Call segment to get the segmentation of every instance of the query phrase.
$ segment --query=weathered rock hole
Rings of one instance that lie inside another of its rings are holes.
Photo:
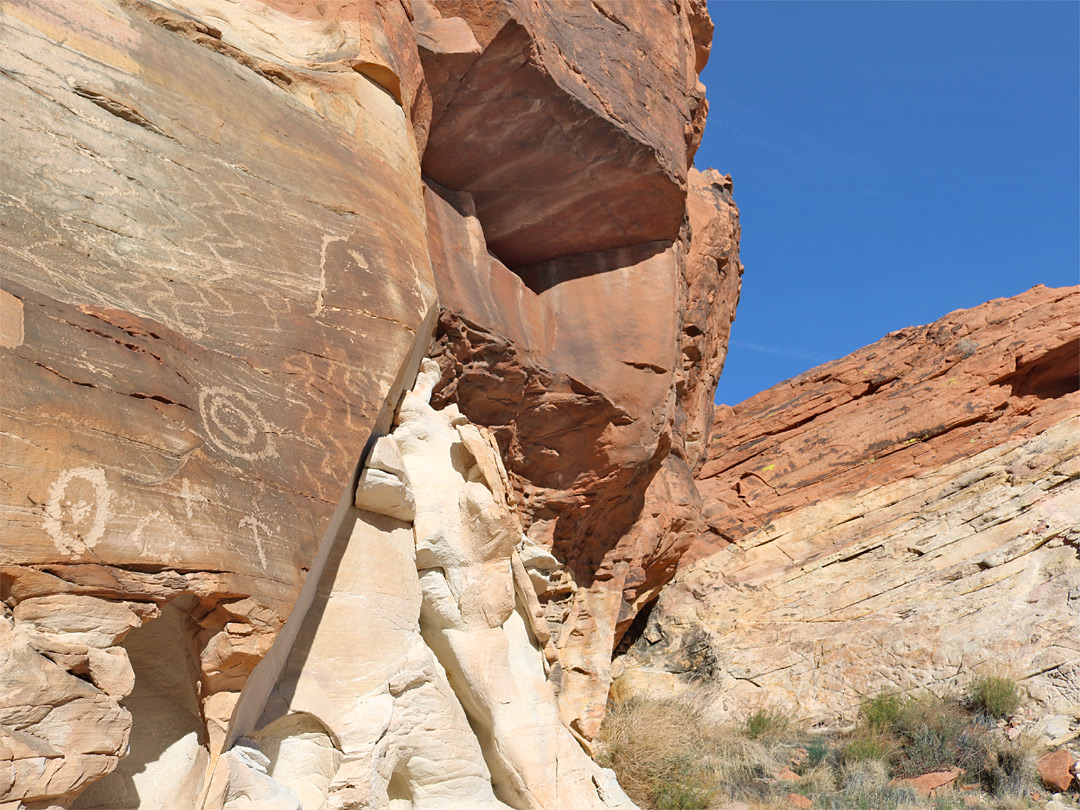
[[[387,793],[390,810],[412,810],[414,805],[412,785],[406,773],[400,770],[395,770],[389,782]]]
[[[632,621],[619,642],[615,647],[612,654],[612,660],[621,655],[627,653],[642,636],[647,628],[651,614],[659,598],[655,597],[642,607]]]
[[[1032,396],[1042,399],[1057,398],[1080,390],[1080,376],[1077,369],[1077,358],[1080,354],[1080,339],[1071,341],[1024,365],[1017,368],[1015,372],[1001,379],[998,383],[1012,386],[1012,397],[1025,397]]]
[[[196,629],[188,614],[195,601],[191,595],[182,595],[163,607],[159,617],[130,632],[122,646],[127,652],[135,677],[133,691],[120,703],[133,715],[128,755],[122,759],[114,771],[85,790],[72,806],[73,810],[109,807],[116,810],[135,808],[159,808],[163,810],[178,810],[195,806],[208,760],[204,726],[196,691],[198,680],[197,658],[191,644]]]

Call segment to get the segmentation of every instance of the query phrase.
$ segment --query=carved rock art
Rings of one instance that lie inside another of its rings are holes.
[[[103,536],[110,516],[112,495],[103,469],[91,467],[82,467],[63,471],[49,489],[43,523],[43,528],[56,545],[58,552],[79,555],[92,549]]]

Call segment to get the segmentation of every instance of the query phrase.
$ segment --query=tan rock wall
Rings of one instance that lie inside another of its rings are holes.
[[[365,509],[353,509],[337,538],[315,600],[258,727],[226,754],[227,772],[216,777],[225,809],[248,807],[247,802],[296,802],[322,807],[495,808],[633,808],[609,773],[594,764],[561,721],[548,675],[554,658],[532,586],[518,552],[523,536],[509,481],[491,436],[467,421],[453,405],[437,411],[427,403],[440,372],[433,361],[402,402],[393,434],[378,440],[355,496]],[[411,495],[412,515],[402,515],[400,499],[390,493],[389,478]]]

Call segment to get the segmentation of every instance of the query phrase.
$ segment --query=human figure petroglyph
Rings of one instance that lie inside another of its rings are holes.
[[[262,542],[262,534],[268,534],[270,530],[269,526],[256,518],[251,516],[243,517],[239,522],[239,527],[242,531],[245,527],[249,527],[256,546],[256,550],[260,560],[263,569],[267,569],[267,560]]]

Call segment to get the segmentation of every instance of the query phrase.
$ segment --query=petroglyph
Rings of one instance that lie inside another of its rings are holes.
[[[270,529],[266,524],[254,517],[249,516],[240,520],[239,527],[242,531],[246,526],[250,528],[251,532],[261,564],[264,569],[267,567],[267,561],[263,547],[261,533],[269,533]]]
[[[161,551],[174,546],[177,539],[183,536],[183,530],[170,515],[159,510],[154,510],[141,518],[136,526],[129,539],[130,546],[140,549],[140,554],[155,553],[159,556]],[[146,529],[152,524],[156,524],[155,531],[148,533]]]
[[[50,488],[43,523],[43,528],[61,552],[76,554],[87,552],[97,544],[104,534],[110,511],[112,494],[108,486],[104,470],[92,467],[82,467],[63,471]]]
[[[255,402],[240,392],[222,387],[210,387],[202,390],[199,395],[200,412],[208,438],[221,450],[233,457],[250,461],[276,457],[277,451],[272,435],[273,429],[261,413]]]
[[[181,484],[181,489],[179,497],[184,500],[184,505],[185,515],[188,520],[192,520],[194,512],[193,503],[205,504],[208,503],[208,499],[198,491],[193,488],[189,479],[183,478]]]

